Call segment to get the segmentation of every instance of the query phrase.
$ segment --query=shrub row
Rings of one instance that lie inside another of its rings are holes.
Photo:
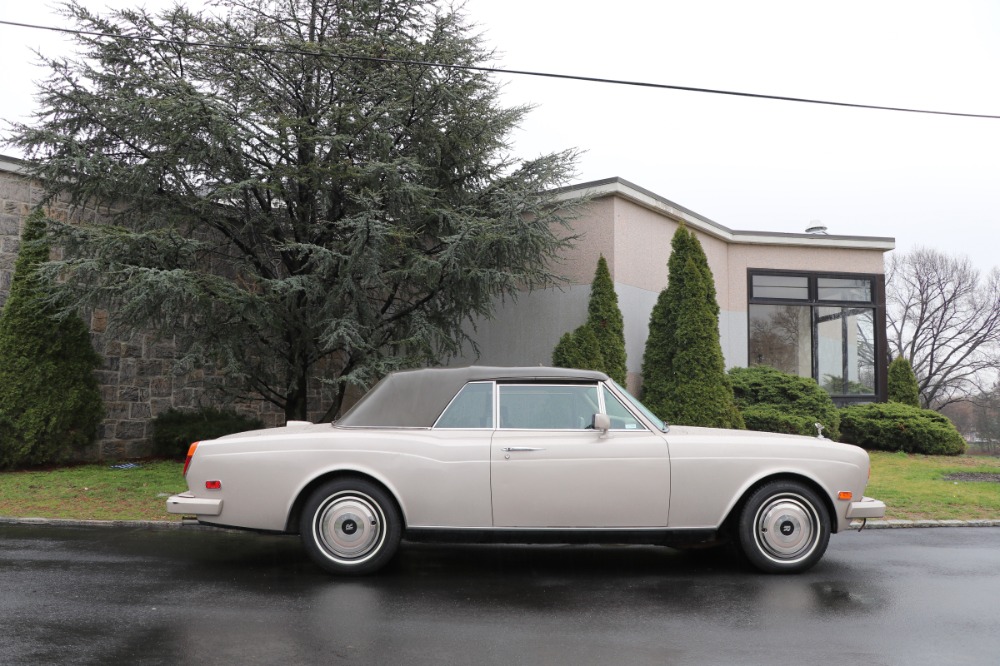
[[[934,411],[894,402],[848,406],[841,410],[841,428],[844,441],[856,444],[869,450],[898,451],[931,455],[959,455],[965,452],[966,442],[954,425],[948,418]]]
[[[209,407],[194,411],[183,411],[171,409],[157,416],[153,422],[153,440],[155,453],[162,456],[183,459],[191,443],[201,440],[213,439],[229,434],[263,428],[263,423],[258,419],[238,414],[234,411]]]
[[[752,430],[807,435],[817,435],[816,423],[823,425],[824,435],[832,439],[839,439],[840,414],[829,395],[811,378],[795,376],[766,366],[755,366],[750,368],[733,368],[729,372],[737,405],[742,413],[748,429]]]
[[[871,450],[900,451],[930,455],[960,455],[967,449],[965,440],[948,418],[934,411],[899,402],[860,404],[837,409],[828,394],[812,379],[790,375],[768,367],[758,366],[750,368],[734,368],[729,372],[737,402],[748,429],[769,432],[816,435],[816,422],[824,426],[826,436]]]

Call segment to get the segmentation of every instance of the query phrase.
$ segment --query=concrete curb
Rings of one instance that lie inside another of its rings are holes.
[[[191,519],[185,519],[180,521],[110,520],[82,520],[29,517],[8,517],[0,516],[0,525],[32,525],[58,527],[111,527],[164,530],[194,527],[208,527],[212,529],[221,529],[211,526],[204,526]],[[896,529],[919,528],[971,527],[1000,527],[1000,520],[887,520],[869,520],[863,529]],[[859,520],[851,523],[852,529],[859,529],[863,525]]]
[[[159,530],[176,529],[186,525],[184,521],[122,520],[84,520],[49,518],[31,517],[8,517],[0,516],[0,525],[32,525],[52,527],[97,527],[101,528],[118,527]]]
[[[1000,520],[876,520],[869,520],[864,529],[894,529],[917,528],[960,527],[1000,527]],[[861,522],[854,522],[851,527],[861,528]]]

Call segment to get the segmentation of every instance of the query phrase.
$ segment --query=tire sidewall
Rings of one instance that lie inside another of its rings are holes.
[[[381,487],[364,479],[343,478],[327,482],[312,492],[303,508],[299,529],[304,548],[312,561],[328,572],[340,575],[363,575],[373,573],[386,565],[396,553],[401,537],[401,518],[394,499]],[[351,494],[367,498],[382,516],[382,532],[377,549],[356,561],[335,558],[318,540],[315,533],[317,516],[332,497],[344,494]]]
[[[741,512],[737,530],[740,549],[748,562],[757,569],[766,573],[798,573],[808,570],[821,559],[826,550],[831,532],[831,522],[827,508],[818,494],[807,485],[794,481],[776,481],[767,484],[753,492],[745,503]],[[813,529],[815,533],[809,542],[810,546],[806,554],[786,559],[767,553],[758,541],[757,532],[757,523],[762,510],[767,504],[780,497],[788,497],[803,503],[814,517]]]

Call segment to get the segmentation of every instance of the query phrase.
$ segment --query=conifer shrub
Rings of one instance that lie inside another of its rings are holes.
[[[897,357],[890,364],[888,368],[888,401],[909,405],[920,408],[919,387],[917,379],[909,361],[903,357]]]
[[[587,323],[579,327],[573,332],[564,334],[553,351],[553,366],[558,367],[584,369],[606,372],[605,365],[598,339],[593,330]]]
[[[726,373],[719,332],[719,312],[713,276],[698,238],[682,224],[671,241],[672,250],[668,263],[668,287],[661,292],[650,316],[649,332],[642,365],[643,385],[643,403],[657,415],[671,424],[743,429],[743,420],[735,404],[732,387]]]
[[[870,450],[897,451],[929,455],[960,455],[966,451],[966,442],[950,420],[937,412],[895,402],[847,406],[841,410],[841,429],[842,441],[849,442]]]
[[[602,255],[599,259],[588,302],[588,318],[584,325],[562,336],[553,351],[552,363],[556,367],[587,369],[604,372],[615,381],[624,386],[627,375],[623,319],[606,260]]]
[[[749,368],[732,368],[729,373],[736,401],[748,429],[753,430],[808,435],[817,435],[816,422],[824,427],[824,436],[835,440],[840,438],[840,413],[827,392],[822,389],[814,379],[786,373],[767,366],[756,366]]]
[[[172,408],[158,415],[153,421],[153,441],[155,454],[169,458],[182,459],[186,456],[190,444],[196,441],[214,439],[225,435],[263,428],[263,424],[259,419],[239,414],[232,410],[208,407],[193,411],[183,411]]]
[[[9,297],[0,316],[0,468],[19,468],[60,462],[81,456],[95,440],[105,411],[94,371],[103,363],[91,344],[89,331],[78,315],[60,314],[50,300],[51,288],[38,279],[38,266],[49,259],[49,248],[45,240],[46,219],[41,210],[35,210],[26,221]]]
[[[599,259],[591,287],[587,323],[597,339],[604,370],[613,380],[624,386],[626,382],[627,372],[623,317],[618,304],[618,299],[606,260],[603,255]]]

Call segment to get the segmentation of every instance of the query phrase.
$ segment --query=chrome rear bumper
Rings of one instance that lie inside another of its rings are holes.
[[[204,516],[217,516],[221,514],[223,502],[223,499],[215,499],[199,498],[190,493],[182,493],[182,494],[171,496],[166,501],[166,506],[168,513],[177,514]]]

